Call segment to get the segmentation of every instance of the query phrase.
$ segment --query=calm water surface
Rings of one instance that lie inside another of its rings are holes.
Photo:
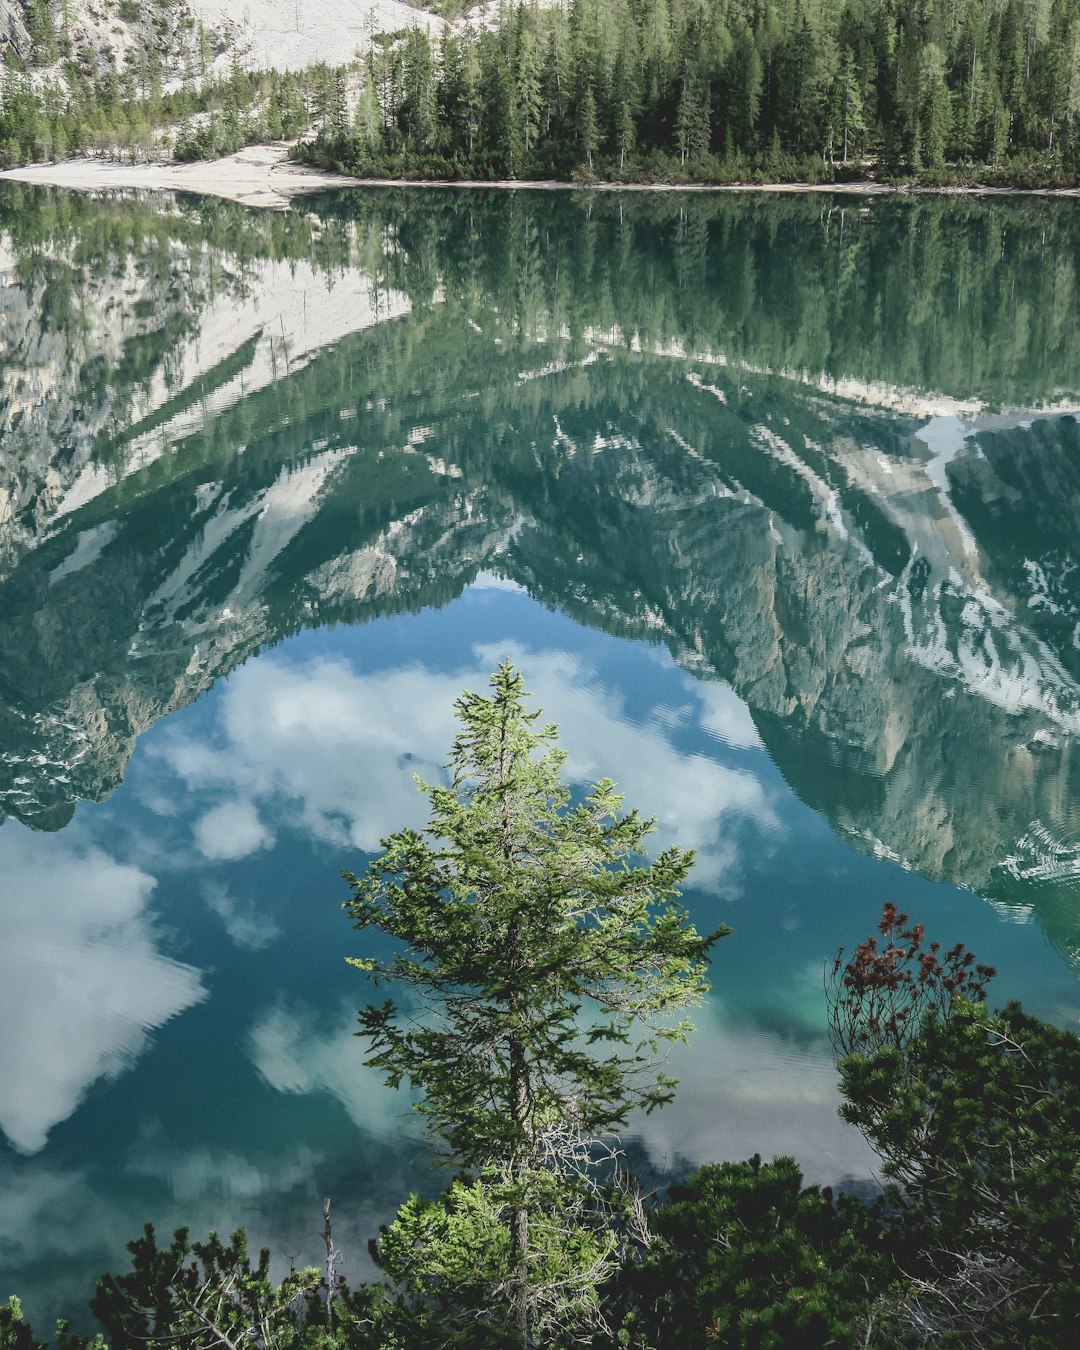
[[[332,1195],[351,1277],[363,1275],[366,1238],[412,1188],[437,1188],[407,1100],[366,1069],[352,1028],[365,986],[343,960],[359,942],[340,912],[342,868],[358,870],[383,833],[424,818],[410,775],[437,777],[452,735],[452,700],[510,655],[563,737],[575,782],[610,774],[670,839],[698,849],[688,904],[699,926],[729,922],[674,1105],[627,1134],[645,1174],[669,1175],[710,1158],[793,1152],[813,1180],[866,1182],[874,1163],[860,1137],[840,1124],[824,1022],[822,963],[869,932],[886,898],[1001,968],[995,992],[1071,1028],[1080,1014],[1080,810],[1075,789],[1080,718],[1080,311],[1077,204],[1013,198],[961,203],[799,197],[368,192],[316,199],[280,216],[187,198],[90,198],[6,188],[0,206],[0,1298],[19,1291],[36,1319],[77,1310],[141,1225],[247,1228],[283,1259],[317,1260],[322,1196]]]

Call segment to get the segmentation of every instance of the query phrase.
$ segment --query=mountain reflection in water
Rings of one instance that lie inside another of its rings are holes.
[[[1080,434],[1071,408],[1080,406],[1080,221],[1071,202],[744,196],[373,191],[322,198],[277,216],[201,200],[88,198],[16,189],[0,193],[0,412],[0,804],[13,932],[56,953],[59,929],[42,939],[31,911],[44,888],[90,879],[82,911],[68,915],[70,979],[83,967],[130,997],[87,1025],[84,1061],[66,1060],[0,1122],[23,1154],[39,1150],[103,1077],[117,1080],[163,1024],[179,1045],[210,1013],[208,958],[165,937],[150,917],[152,892],[167,893],[178,808],[154,774],[196,803],[183,828],[205,862],[245,865],[277,845],[270,798],[292,799],[298,828],[333,872],[412,812],[409,772],[437,773],[455,692],[512,643],[586,776],[613,771],[635,802],[646,759],[669,800],[643,804],[702,854],[696,885],[722,896],[740,830],[767,856],[789,791],[868,857],[971,890],[1014,918],[1033,919],[1080,972],[1080,833],[1074,748],[1080,723]],[[199,891],[265,997],[243,1034],[243,1063],[277,1094],[327,1093],[344,1113],[304,1155],[266,1165],[301,1184],[358,1124],[378,1138],[378,1081],[366,1080],[348,1030],[349,983],[331,1010],[272,1001],[269,956],[288,916],[217,877]],[[803,1029],[816,1057],[761,1048],[774,1033],[764,1001],[741,1042],[708,1010],[687,1066],[679,1127],[650,1139],[653,1154],[694,1159],[723,1146],[771,1149],[764,1114],[724,1127],[699,1080],[703,1062],[731,1084],[758,1068],[761,1101],[801,1084],[823,1119],[834,1107],[817,1011]],[[263,1192],[258,1166],[226,1161],[228,1133],[171,1163],[157,1124],[124,1159],[127,1177],[170,1171],[173,1196]],[[155,730],[139,789],[156,821],[156,852],[107,857],[80,802],[105,803],[125,780],[139,737],[177,709],[193,720]],[[332,646],[339,624],[410,656],[371,671]],[[501,593],[509,630],[464,639],[431,613],[447,609],[467,626]],[[647,649],[608,646],[611,637],[668,649],[663,700],[650,703]],[[540,620],[520,592],[565,617],[550,650],[531,642]],[[300,635],[330,647],[243,663]],[[334,913],[317,929],[337,960],[349,941]],[[810,945],[805,1003],[818,1007],[821,951]],[[7,1051],[0,1073],[24,1083],[35,1058]],[[410,1167],[397,1157],[382,1170],[403,1195]],[[274,1138],[299,1138],[285,1105]],[[701,749],[710,736],[725,748],[722,764]],[[408,707],[410,740],[389,734]],[[425,637],[398,618],[422,613]]]

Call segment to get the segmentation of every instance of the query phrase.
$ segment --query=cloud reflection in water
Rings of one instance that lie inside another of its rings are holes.
[[[161,954],[147,908],[156,881],[146,871],[116,861],[72,829],[59,838],[37,835],[12,820],[0,834],[0,926],[4,934],[0,959],[0,1128],[19,1152],[34,1153],[45,1145],[49,1131],[72,1114],[92,1083],[126,1069],[146,1048],[149,1031],[205,997],[199,972]]]
[[[215,745],[178,731],[167,734],[154,750],[193,792],[209,800],[194,827],[194,843],[205,860],[238,859],[271,845],[274,831],[287,823],[328,844],[374,851],[380,839],[397,827],[422,825],[427,813],[412,776],[438,781],[454,733],[453,702],[464,688],[483,689],[491,670],[507,655],[524,671],[537,706],[560,725],[562,743],[569,752],[567,775],[580,784],[611,776],[625,793],[627,803],[657,816],[659,845],[677,840],[698,851],[694,887],[734,894],[738,873],[737,828],[748,823],[775,839],[779,820],[760,779],[744,767],[732,768],[702,753],[680,750],[670,725],[631,722],[616,691],[605,687],[579,658],[558,650],[535,651],[515,641],[477,647],[471,664],[440,673],[415,664],[361,674],[343,659],[321,657],[297,663],[267,657],[236,672],[224,691]],[[746,707],[726,687],[698,686],[691,719],[705,738],[741,748],[758,744]]]

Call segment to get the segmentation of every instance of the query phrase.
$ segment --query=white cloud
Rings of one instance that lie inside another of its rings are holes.
[[[180,1146],[159,1128],[150,1128],[136,1141],[118,1165],[63,1167],[39,1159],[28,1165],[0,1154],[0,1266],[11,1283],[0,1296],[17,1289],[34,1326],[46,1326],[58,1316],[78,1314],[102,1271],[122,1272],[131,1266],[124,1244],[139,1235],[149,1219],[163,1242],[181,1224],[198,1240],[214,1229],[225,1236],[243,1222],[253,1251],[265,1244],[270,1248],[272,1273],[280,1280],[293,1256],[299,1266],[321,1262],[321,1198],[330,1190],[335,1200],[334,1237],[348,1259],[349,1278],[357,1281],[377,1275],[366,1259],[366,1243],[408,1192],[409,1179],[396,1165],[371,1180],[361,1199],[333,1189],[334,1178],[342,1176],[302,1142],[282,1142],[276,1150],[250,1155],[230,1149]]]
[[[195,828],[202,855],[210,859],[237,858],[269,843],[274,830],[288,823],[334,846],[376,850],[380,838],[405,825],[421,826],[427,814],[412,775],[438,782],[455,730],[453,703],[463,688],[483,689],[491,671],[507,654],[521,667],[546,716],[560,723],[562,744],[569,750],[568,773],[579,784],[611,776],[625,793],[626,803],[657,817],[659,845],[677,841],[698,851],[693,885],[732,895],[738,890],[738,836],[747,823],[775,836],[781,826],[760,780],[746,768],[730,768],[707,754],[682,752],[662,724],[640,725],[629,719],[618,693],[603,686],[590,668],[568,654],[507,645],[478,648],[474,662],[448,674],[413,665],[361,675],[342,659],[319,659],[294,666],[268,657],[236,671],[223,692],[218,747],[173,732],[156,749],[194,792],[225,794],[225,800],[207,809]],[[686,713],[707,733],[743,747],[757,743],[743,704],[719,686],[707,686]]]
[[[125,1215],[119,1212],[115,1197],[95,1189],[83,1170],[51,1167],[39,1161],[30,1166],[12,1159],[0,1150],[0,1266],[4,1273],[2,1298],[15,1291],[23,1298],[24,1309],[35,1328],[48,1326],[59,1316],[71,1316],[85,1306],[95,1278],[107,1268],[117,1269],[124,1264],[123,1243],[140,1232],[146,1214]]]
[[[179,1205],[190,1207],[199,1202],[222,1198],[234,1201],[250,1202],[265,1197],[273,1197],[297,1186],[305,1186],[313,1192],[317,1190],[314,1179],[317,1157],[300,1143],[269,1164],[264,1160],[260,1163],[233,1150],[206,1147],[178,1148],[164,1137],[149,1135],[136,1144],[125,1170],[132,1175],[166,1179],[172,1199]]]
[[[249,800],[234,800],[224,802],[205,813],[192,827],[199,851],[210,861],[227,861],[238,860],[272,844],[273,836],[260,819],[254,803]]]
[[[193,790],[226,790],[235,801],[259,801],[266,817],[270,801],[278,799],[277,815],[317,838],[340,847],[376,848],[381,837],[405,824],[421,824],[426,814],[411,777],[414,771],[436,780],[453,732],[452,700],[461,690],[461,681],[412,667],[360,677],[343,660],[316,660],[296,667],[266,658],[241,668],[230,680],[223,695],[221,729],[224,745],[219,749],[173,734],[157,751]],[[219,839],[213,828],[205,842],[213,848]]]
[[[674,1103],[658,1112],[633,1116],[623,1138],[641,1145],[657,1166],[744,1159],[756,1152],[767,1158],[780,1154],[796,1155],[809,1181],[831,1185],[846,1177],[865,1179],[874,1176],[877,1159],[859,1132],[839,1120],[837,1077],[833,1059],[822,1041],[794,1042],[780,1034],[734,1023],[722,1006],[712,1002],[694,1015],[697,1028],[688,1047],[676,1047],[664,1067],[680,1080]],[[365,1135],[388,1141],[419,1135],[419,1120],[410,1110],[410,1095],[387,1087],[380,1072],[363,1066],[363,1046],[353,1034],[357,1020],[351,1007],[343,1006],[336,1022],[305,1008],[279,1006],[265,1010],[252,1027],[247,1040],[250,1057],[265,1082],[279,1092],[301,1094],[325,1092],[335,1096]]]
[[[837,1116],[840,1102],[835,1065],[825,1044],[797,1044],[778,1034],[733,1024],[721,1008],[713,1004],[694,1015],[697,1028],[688,1046],[675,1049],[666,1068],[680,1081],[673,1104],[649,1115],[637,1114],[623,1137],[641,1142],[656,1165],[745,1159],[756,1153],[767,1159],[779,1154],[796,1156],[809,1183],[833,1184],[845,1178],[867,1179],[876,1175],[878,1159],[860,1133]]]
[[[308,1009],[289,1009],[282,1006],[268,1009],[256,1020],[249,1033],[248,1046],[253,1064],[266,1083],[279,1092],[302,1094],[326,1092],[338,1099],[352,1120],[368,1134],[389,1140],[410,1134],[419,1135],[418,1119],[411,1110],[412,1094],[386,1087],[383,1073],[363,1065],[364,1045],[356,1038],[356,1011],[343,1004],[339,1017],[328,1025]]]
[[[70,1171],[39,1165],[32,1167],[0,1164],[0,1212],[4,1220],[0,1238],[0,1255],[7,1266],[42,1258],[49,1254],[71,1255],[88,1245],[88,1238],[95,1235],[99,1242],[107,1221],[107,1207],[94,1192],[81,1171]]]
[[[736,748],[759,747],[762,742],[747,705],[728,685],[718,682],[706,681],[695,684],[694,691],[702,706],[701,724],[710,735],[722,742]]]
[[[497,590],[527,594],[526,589],[519,583],[511,578],[489,571],[480,571],[469,588],[474,591]]]
[[[569,752],[567,771],[578,782],[591,782],[604,776],[614,779],[625,795],[626,804],[656,817],[659,844],[677,842],[698,851],[692,884],[730,894],[738,889],[738,848],[735,828],[748,821],[774,836],[780,829],[779,821],[759,779],[746,769],[733,769],[699,753],[679,751],[660,725],[643,726],[630,721],[616,692],[603,688],[577,658],[565,652],[532,652],[513,644],[480,649],[481,669],[486,672],[507,656],[525,672],[527,684],[548,717],[559,722],[561,742]]]
[[[136,867],[120,864],[70,829],[63,837],[36,835],[13,821],[0,830],[0,1001],[0,1128],[18,1150],[30,1154],[42,1148],[52,1127],[72,1114],[88,1087],[99,1078],[118,1075],[142,1053],[150,1031],[205,997],[198,971],[161,955],[147,910],[155,879]]]
[[[206,905],[222,922],[229,937],[238,947],[251,951],[260,951],[281,936],[281,928],[274,918],[266,914],[253,899],[234,897],[227,887],[220,882],[206,880],[200,888]]]

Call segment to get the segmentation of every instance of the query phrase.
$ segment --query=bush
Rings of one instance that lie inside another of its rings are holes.
[[[639,1265],[630,1267],[621,1278],[618,1299],[625,1344],[671,1348],[711,1345],[749,1350],[767,1347],[861,1346],[875,1300],[896,1274],[884,1242],[886,1230],[880,1209],[814,1186],[804,1188],[796,1161],[784,1156],[764,1164],[757,1155],[747,1162],[704,1165],[684,1186],[674,1187],[655,1219],[656,1238]]]

